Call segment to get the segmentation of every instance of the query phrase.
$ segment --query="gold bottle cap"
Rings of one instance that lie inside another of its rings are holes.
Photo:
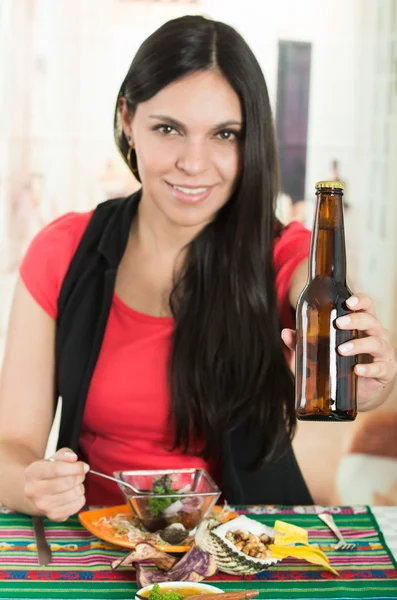
[[[320,181],[316,183],[315,188],[318,189],[328,188],[329,189],[339,189],[344,190],[344,186],[343,182],[339,181]]]

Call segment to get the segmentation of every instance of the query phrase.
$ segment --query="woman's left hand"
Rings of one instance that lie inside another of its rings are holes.
[[[394,350],[391,344],[390,333],[382,325],[376,315],[373,302],[369,297],[363,294],[356,294],[347,300],[347,304],[352,312],[336,320],[337,327],[344,330],[357,330],[359,334],[358,338],[345,343],[338,348],[339,353],[344,356],[359,355],[358,363],[355,367],[355,372],[358,376],[358,410],[367,410],[378,405],[386,398],[385,389],[395,378],[397,371],[397,363]],[[295,351],[295,344],[296,336],[294,330],[284,329],[281,334],[284,342],[291,350]]]

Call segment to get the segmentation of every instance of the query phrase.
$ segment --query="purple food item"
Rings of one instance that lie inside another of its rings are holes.
[[[191,582],[199,582],[203,580],[204,578],[204,577],[195,571],[193,571],[182,581]]]
[[[184,581],[186,573],[190,573],[194,571],[204,578],[215,574],[217,570],[216,561],[211,555],[194,544],[188,552],[178,561],[174,564],[172,568],[168,571],[167,575],[173,578],[174,581]]]
[[[165,582],[173,580],[168,578],[167,573],[157,568],[149,568],[137,563],[135,566],[136,574],[136,581],[138,588],[142,588],[152,584]]]
[[[159,569],[153,568],[151,569],[140,564],[136,564],[136,580],[137,584],[140,588],[157,583],[169,582],[176,581],[175,579],[170,577],[169,574],[164,572]],[[185,574],[184,578],[177,581],[194,582],[198,582],[203,581],[204,577],[195,571],[190,572]]]
[[[203,499],[199,497],[190,497],[186,498],[182,498],[181,504],[183,505],[181,509],[184,512],[194,512],[198,510],[202,507],[203,503]]]
[[[139,542],[136,547],[135,550],[127,555],[123,559],[114,561],[111,565],[114,569],[121,565],[126,566],[134,566],[136,571],[136,579],[138,587],[143,587],[160,582],[184,581],[197,582],[216,573],[217,568],[215,560],[211,555],[195,545],[179,560],[145,542]],[[154,562],[156,567],[145,566],[144,563],[149,561]]]
[[[134,563],[149,561],[153,562],[163,572],[167,572],[177,561],[177,559],[169,554],[157,549],[156,547],[149,543],[145,542],[139,542],[133,551],[126,555],[124,558],[113,561],[112,568],[115,569],[119,566],[130,566]]]

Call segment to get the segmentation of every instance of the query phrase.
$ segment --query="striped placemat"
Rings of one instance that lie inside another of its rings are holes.
[[[329,508],[347,540],[358,544],[355,552],[335,552],[333,548],[335,541],[333,535],[317,517],[317,513],[327,509],[320,507],[237,507],[237,511],[271,526],[277,518],[308,529],[310,542],[318,544],[328,556],[331,564],[339,573],[339,577],[314,565],[292,559],[286,559],[275,566],[255,576],[237,577],[219,573],[208,580],[226,591],[245,589],[256,589],[260,591],[260,598],[284,600],[304,598],[312,600],[331,598],[340,600],[357,598],[374,599],[397,599],[397,575],[396,564],[386,544],[371,510],[367,507],[333,507]],[[38,567],[31,519],[25,515],[0,513],[0,599],[7,600],[14,598],[37,599],[78,600],[95,598],[133,600],[136,588],[134,571],[128,568],[114,572],[109,568],[112,560],[123,555],[125,551],[103,542],[82,528],[76,517],[61,524],[45,521],[46,534],[53,551],[53,563],[48,567]]]

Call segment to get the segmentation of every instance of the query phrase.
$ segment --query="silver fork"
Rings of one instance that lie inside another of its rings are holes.
[[[114,482],[125,487],[130,490],[135,494],[140,496],[144,495],[151,496],[155,495],[153,491],[149,490],[141,490],[134,487],[133,485],[118,478],[93,470],[90,467],[88,473],[101,477]],[[190,486],[189,484],[178,490],[177,489],[178,493],[182,494],[189,491]],[[54,458],[50,457],[45,460],[52,462],[56,462]]]
[[[341,532],[335,523],[334,519],[333,519],[332,515],[326,513],[322,513],[317,515],[329,528],[332,531],[339,541],[334,547],[335,550],[346,551],[351,551],[357,549],[357,543],[349,543],[345,541]]]
[[[122,480],[94,470],[89,469],[88,473],[110,480],[127,488],[131,490],[134,494],[145,495],[152,495],[154,492],[148,491],[139,490],[132,485]],[[50,457],[45,460],[52,462],[56,462],[54,458]]]

